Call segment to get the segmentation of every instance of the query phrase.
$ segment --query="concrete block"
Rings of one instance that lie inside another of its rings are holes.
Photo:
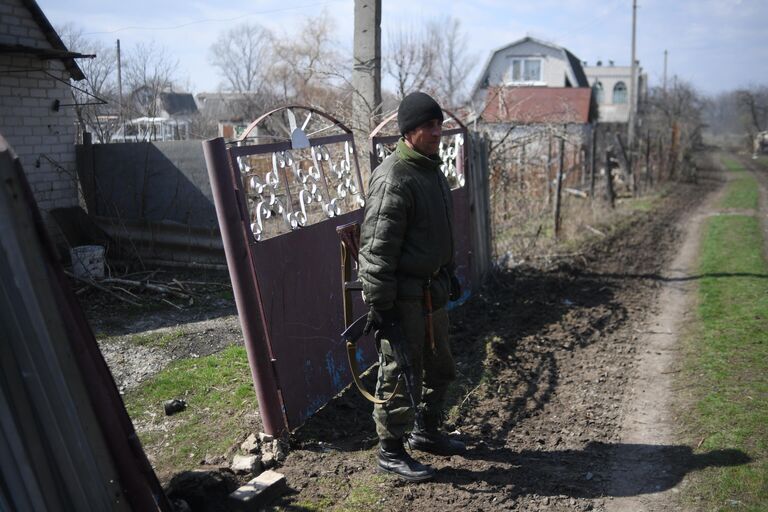
[[[248,437],[241,445],[241,450],[245,453],[249,453],[254,454],[259,453],[260,444],[255,434],[251,433]]]
[[[6,10],[0,18],[0,21],[9,29],[20,24],[22,20],[19,16],[13,14],[13,13]]]
[[[18,44],[25,46],[36,47],[42,47],[38,38],[28,37],[19,37],[18,42]]]
[[[261,457],[257,455],[238,455],[240,454],[234,456],[231,466],[232,471],[237,474],[247,473],[254,474],[261,472]]]
[[[9,32],[12,35],[22,37],[26,37],[29,35],[29,31],[26,27],[20,26],[20,20],[15,20],[15,24],[11,25]]]
[[[256,512],[287,491],[287,483],[284,475],[273,471],[266,471],[229,495],[229,503],[233,510],[241,512]]]

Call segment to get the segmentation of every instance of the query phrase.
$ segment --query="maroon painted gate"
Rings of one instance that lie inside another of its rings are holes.
[[[272,434],[295,428],[352,381],[340,333],[344,330],[342,268],[337,226],[362,221],[364,194],[352,132],[331,116],[309,107],[291,106],[271,111],[252,123],[237,141],[229,144],[221,138],[204,141],[203,145],[233,288],[265,432]],[[454,190],[457,260],[463,281],[468,285],[469,218],[466,186]],[[452,142],[444,146],[455,163],[445,166],[454,173],[454,184],[463,185],[465,128],[461,125],[458,132],[445,132]],[[371,338],[359,342],[358,365],[365,369],[376,359]],[[366,311],[358,293],[353,295],[353,319]],[[371,137],[384,154],[387,142],[376,138],[377,130]]]

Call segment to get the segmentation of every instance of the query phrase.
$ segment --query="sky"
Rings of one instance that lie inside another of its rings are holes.
[[[238,2],[215,0],[37,0],[53,26],[71,23],[83,30],[87,37],[112,45],[119,39],[124,52],[140,42],[156,42],[178,61],[178,78],[192,93],[218,91],[220,80],[209,60],[209,49],[220,33],[242,22],[258,23],[285,37],[295,35],[305,20],[324,11],[335,21],[335,39],[352,54],[354,0],[255,0]],[[711,95],[751,85],[768,85],[768,0],[638,0],[637,19],[637,57],[652,86],[661,84],[664,67],[664,50],[668,51],[668,77],[676,76],[690,83],[703,94]],[[423,22],[446,16],[457,18],[468,35],[467,49],[477,63],[468,78],[473,85],[483,66],[493,51],[525,36],[531,36],[563,46],[587,63],[612,60],[618,65],[629,65],[631,55],[632,0],[627,0],[382,0],[382,27],[383,49],[389,33],[402,27],[414,27]]]

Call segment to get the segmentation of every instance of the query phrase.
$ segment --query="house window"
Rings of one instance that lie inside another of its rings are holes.
[[[613,104],[622,104],[627,103],[627,88],[624,82],[619,81],[614,87],[613,90]]]
[[[520,59],[516,58],[511,60],[510,67],[507,76],[507,82],[541,82],[541,59]]]
[[[603,86],[600,81],[596,81],[593,86],[593,92],[595,99],[596,103],[601,104],[604,102],[604,95]]]

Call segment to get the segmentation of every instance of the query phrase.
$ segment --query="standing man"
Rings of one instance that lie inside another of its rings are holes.
[[[359,255],[359,277],[362,281],[364,299],[370,308],[366,330],[375,329],[379,352],[379,363],[376,393],[380,399],[398,390],[388,402],[375,405],[373,415],[380,444],[378,463],[379,469],[396,474],[407,481],[423,481],[433,477],[436,470],[415,460],[404,449],[406,434],[411,448],[439,455],[463,454],[466,445],[440,432],[445,396],[448,385],[455,377],[455,365],[450,351],[448,335],[448,317],[445,307],[449,297],[454,300],[460,295],[459,283],[454,274],[452,226],[452,205],[449,185],[440,168],[441,162],[438,153],[442,132],[443,112],[437,101],[423,92],[414,92],[403,98],[398,110],[398,126],[402,135],[395,150],[372,173],[361,232],[361,247]],[[410,370],[410,385],[406,386],[404,370]],[[406,356],[407,365],[397,356],[397,352]]]

